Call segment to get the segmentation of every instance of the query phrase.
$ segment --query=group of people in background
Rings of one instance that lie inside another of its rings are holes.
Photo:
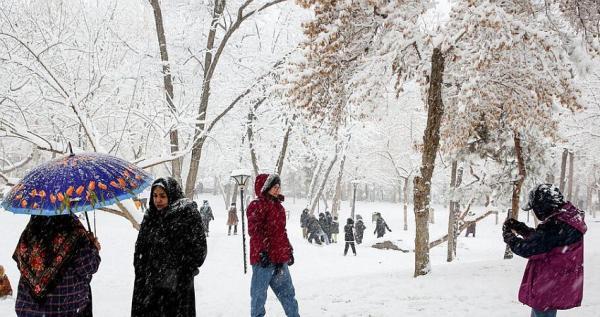
[[[319,245],[333,243],[338,243],[339,225],[338,216],[332,216],[330,212],[320,213],[318,219],[305,208],[302,212],[300,218],[300,223],[304,239],[307,239],[310,244],[314,243]],[[351,247],[355,256],[356,250],[355,244],[361,244],[364,236],[364,232],[367,228],[361,215],[356,215],[356,222],[353,218],[348,218],[344,227],[344,237],[345,247],[344,254],[345,256]],[[373,213],[373,220],[376,224],[374,234],[379,238],[383,237],[387,231],[391,232],[391,230],[379,212]]]
[[[158,317],[191,317],[196,316],[194,280],[206,258],[208,225],[203,224],[208,214],[214,220],[206,200],[200,213],[195,202],[184,197],[181,187],[174,178],[159,178],[152,184],[148,210],[143,219],[135,246],[133,264],[135,272],[131,316]],[[100,244],[95,236],[86,230],[74,214],[66,214],[52,217],[32,216],[17,244],[13,257],[21,275],[18,283],[15,310],[18,317],[60,316],[65,317],[92,316],[92,295],[90,283],[100,264]],[[504,241],[514,253],[529,260],[519,290],[519,301],[531,307],[531,317],[555,317],[558,311],[580,306],[583,294],[583,237],[587,230],[583,212],[565,199],[557,187],[543,183],[530,192],[528,202],[524,210],[532,210],[541,222],[535,229],[510,217],[502,227]],[[266,316],[265,305],[269,286],[273,290],[288,317],[299,317],[299,309],[289,268],[295,261],[292,247],[286,232],[286,213],[282,204],[281,181],[277,175],[259,174],[255,183],[256,198],[249,204],[247,212],[252,277],[250,288],[252,317]],[[337,219],[325,213],[318,219],[306,209],[302,212],[301,223],[304,238],[319,244],[326,241],[337,241],[336,233]],[[357,214],[356,219],[348,218],[344,227],[345,256],[350,248],[356,256],[355,243],[361,244],[365,227],[361,216]],[[0,265],[0,297],[11,295],[12,289],[3,269]],[[391,230],[377,212],[375,233],[379,237]],[[235,204],[231,205],[228,221],[230,228],[236,225]]]

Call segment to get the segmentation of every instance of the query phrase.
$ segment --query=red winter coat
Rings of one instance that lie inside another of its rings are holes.
[[[248,232],[250,236],[250,262],[252,266],[260,262],[259,254],[263,251],[267,252],[270,262],[276,264],[282,264],[290,261],[292,252],[292,247],[288,239],[286,228],[286,215],[285,210],[281,203],[281,199],[272,197],[267,194],[263,195],[261,190],[269,174],[261,174],[257,176],[255,184],[255,190],[257,198],[250,203],[247,210],[248,228]]]

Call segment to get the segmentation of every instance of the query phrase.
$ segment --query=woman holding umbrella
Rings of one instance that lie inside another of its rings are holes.
[[[74,214],[84,212],[88,230],[91,231],[87,212],[127,200],[141,192],[153,182],[151,175],[127,161],[110,155],[98,153],[86,153],[74,154],[69,143],[70,154],[41,164],[30,171],[12,188],[0,204],[5,210],[18,214],[32,215],[29,223],[22,234],[13,256],[21,273],[17,294],[16,311],[18,316],[92,316],[90,280],[93,274],[97,271],[100,261],[99,253],[100,245],[90,232],[89,234]]]
[[[159,316],[172,317],[195,317],[195,303],[194,276],[198,274],[198,269],[204,262],[207,250],[206,241],[201,218],[196,203],[184,197],[181,187],[174,178],[158,178],[152,185],[148,211],[144,217],[136,243],[134,258],[135,277],[132,306],[132,317],[140,316],[147,317]]]
[[[78,219],[71,214],[48,217],[42,216],[32,216],[21,236],[13,256],[21,275],[18,286],[15,309],[18,317],[51,316],[92,316],[92,302],[90,284],[93,275],[97,270],[100,263],[100,258],[99,254],[100,246],[97,240],[86,230]]]

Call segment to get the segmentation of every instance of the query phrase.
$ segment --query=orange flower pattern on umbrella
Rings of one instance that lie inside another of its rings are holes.
[[[89,210],[113,203],[115,199],[123,200],[137,194],[151,184],[152,179],[150,175],[138,167],[121,159],[107,155],[95,153],[82,153],[47,162],[35,168],[25,176],[21,180],[8,194],[2,203],[3,208],[16,213],[26,213],[38,215],[48,215],[61,214],[70,210],[77,212]]]

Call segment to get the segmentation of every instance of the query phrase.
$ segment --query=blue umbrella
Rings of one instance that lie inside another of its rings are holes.
[[[152,176],[133,164],[119,158],[105,154],[93,153],[70,154],[71,155],[47,162],[33,169],[18,182],[8,193],[2,203],[3,208],[14,213],[47,216],[52,216],[70,213],[86,212],[87,220],[87,211],[113,204],[133,197],[141,192],[152,183]]]

